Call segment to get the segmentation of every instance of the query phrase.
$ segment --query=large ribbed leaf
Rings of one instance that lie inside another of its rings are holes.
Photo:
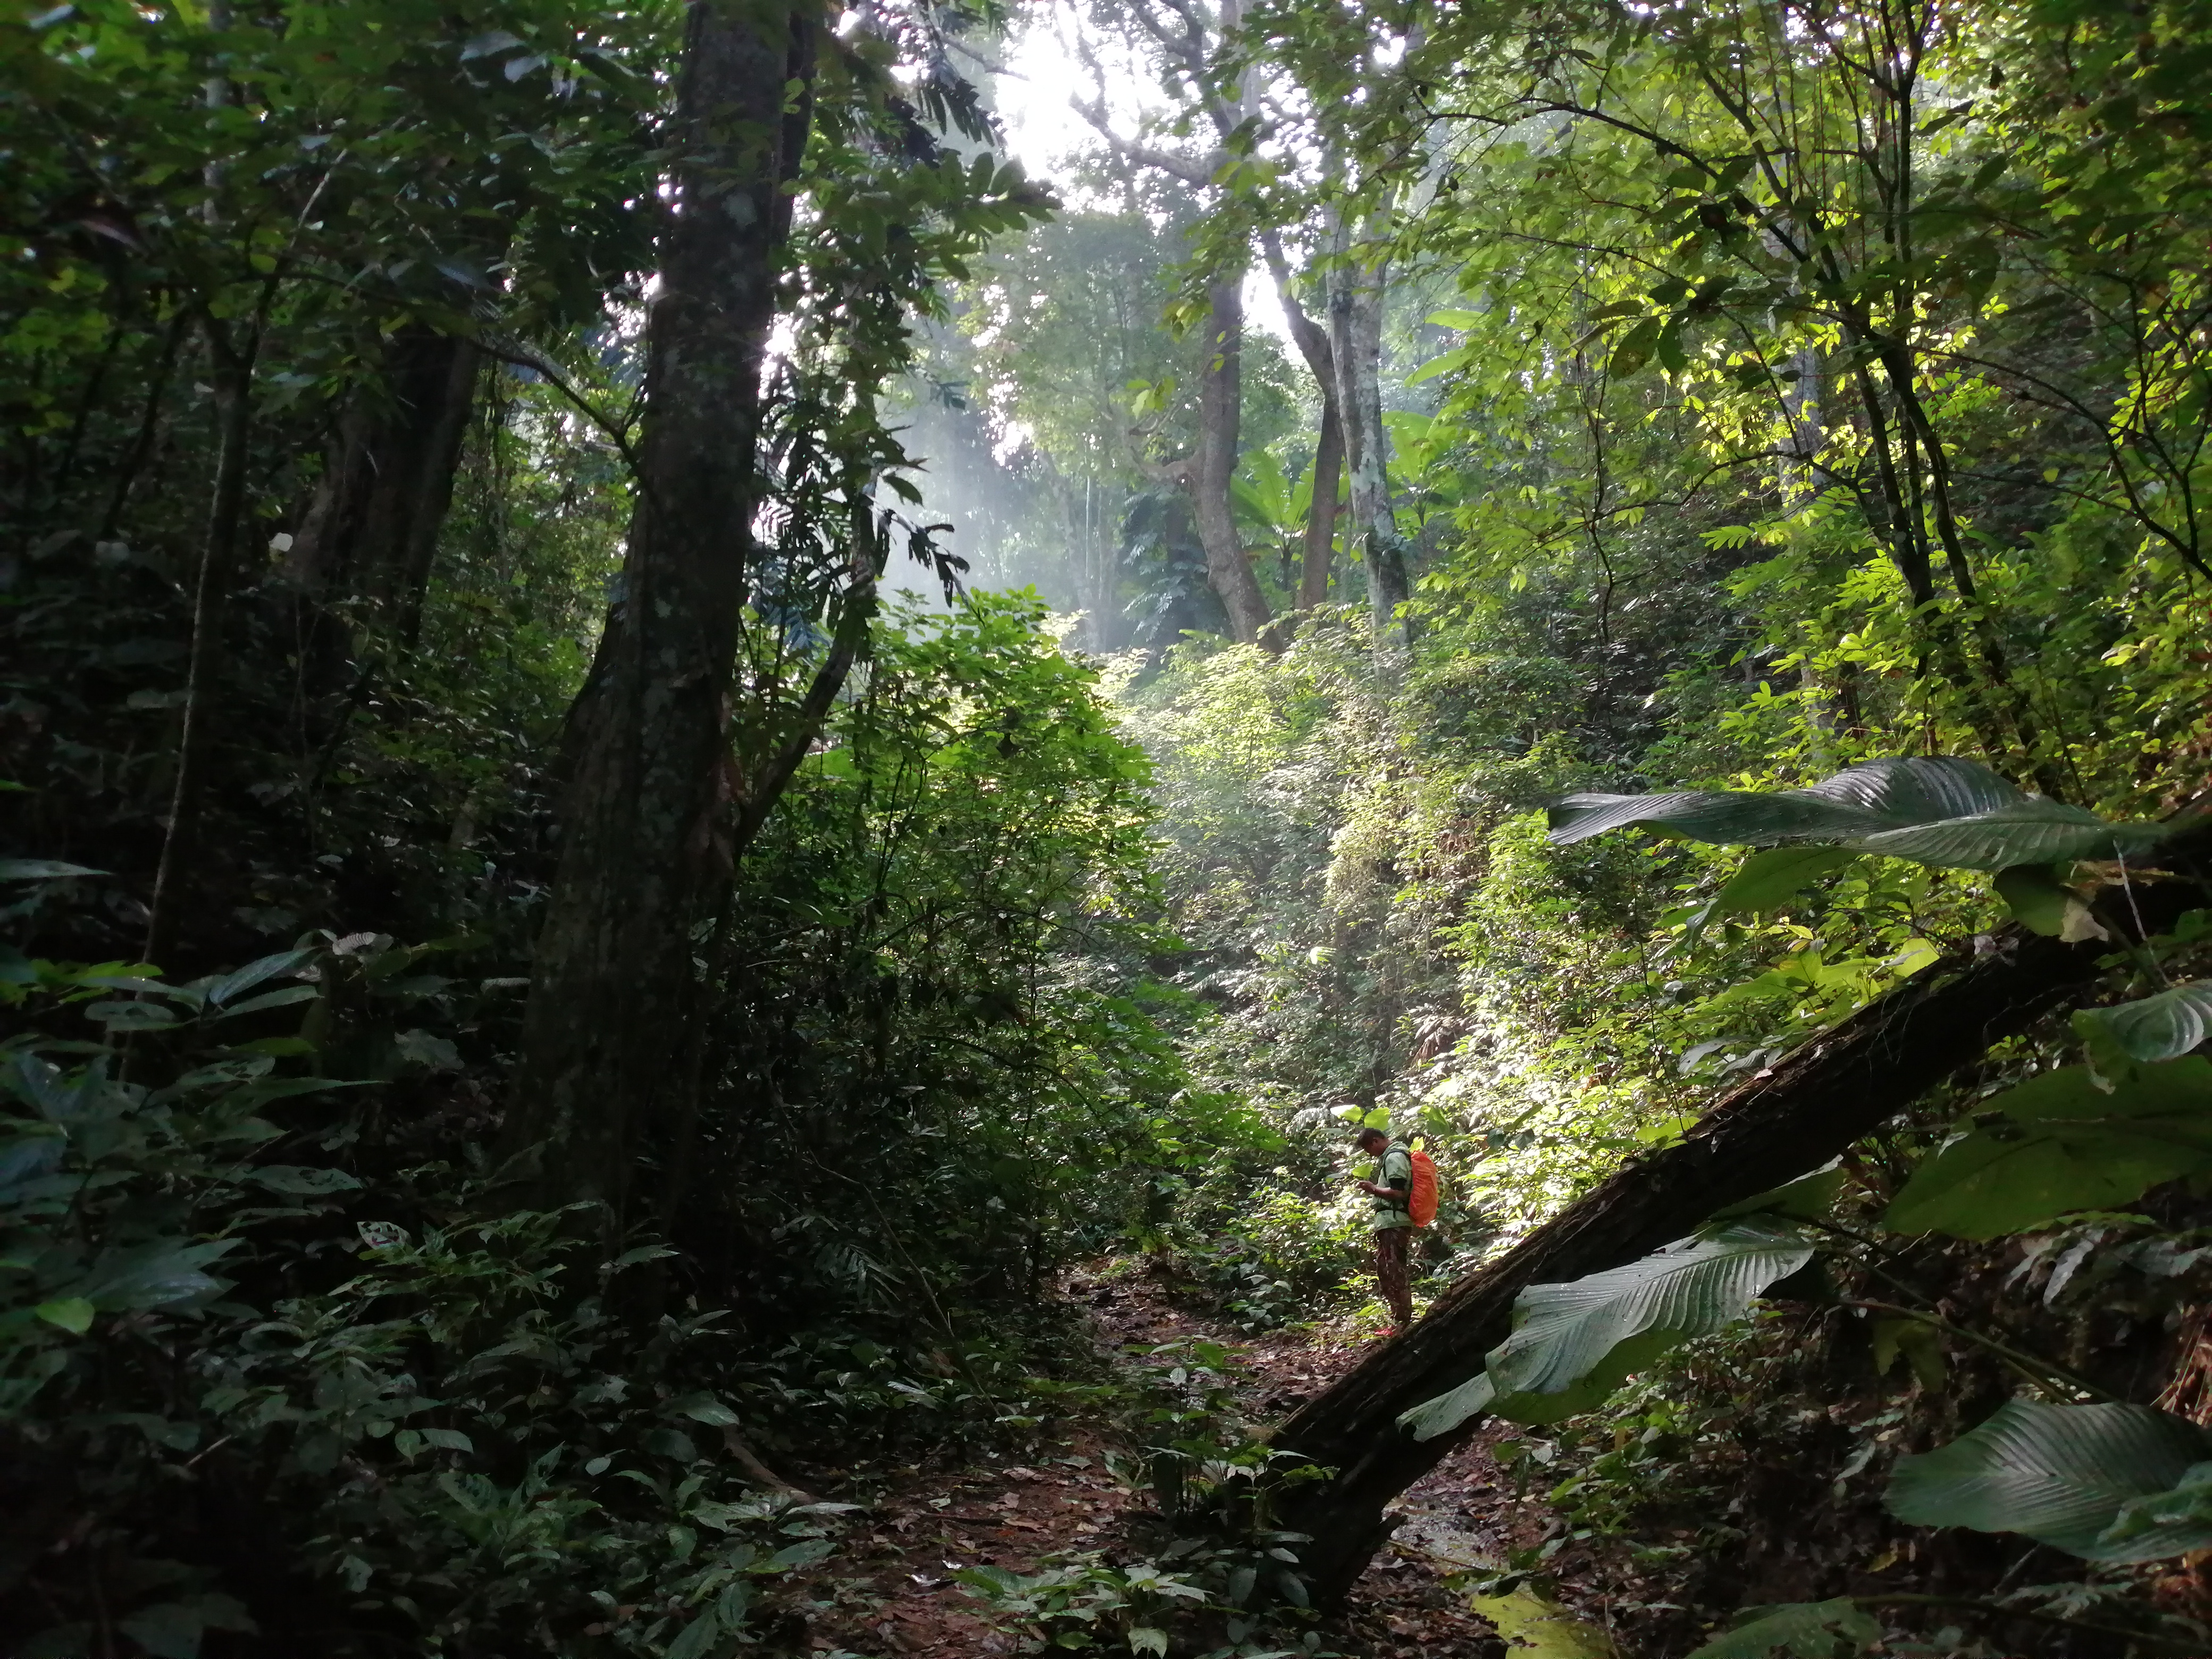
[[[2005,807],[1966,817],[1928,822],[1856,838],[1845,844],[1864,852],[1903,858],[1936,866],[1994,871],[2017,865],[2136,857],[2154,847],[2165,833],[2161,826],[2146,823],[2109,823],[2084,810],[2036,796]]]
[[[1765,845],[1786,842],[1810,842],[1951,867],[1996,870],[2018,865],[2137,855],[2160,840],[2164,827],[2148,823],[2110,824],[2084,810],[2026,793],[1978,763],[1953,757],[1876,760],[1855,766],[1808,788],[1766,793],[1708,791],[1638,795],[1580,793],[1562,798],[1549,809],[1551,839],[1564,844],[1635,823],[1688,838],[1728,844]]]
[[[1791,1655],[1804,1659],[1832,1659],[1840,1652],[1863,1653],[1881,1641],[1881,1626],[1850,1597],[1821,1602],[1786,1604],[1761,1610],[1758,1616],[1696,1649],[1687,1659],[1770,1659],[1770,1656]],[[1847,1650],[1838,1645],[1847,1640],[1851,1645]]]
[[[2212,1030],[2212,981],[2200,981],[2178,986],[2150,997],[2112,1006],[2078,1012],[2074,1017],[2075,1027],[2093,1041],[2100,1038],[2130,1060],[2152,1063],[2185,1054],[2200,1046]]]
[[[1531,1285],[1516,1298],[1515,1332],[1488,1354],[1485,1373],[1400,1415],[1398,1425],[1417,1439],[1432,1439],[1481,1413],[1530,1424],[1553,1423],[1599,1407],[1625,1380],[1685,1340],[1721,1330],[1743,1316],[1759,1292],[1806,1265],[1815,1247],[1794,1229],[1764,1219],[1747,1221],[1674,1244],[1640,1261],[1568,1283]]]
[[[1709,1236],[1679,1243],[1634,1262],[1565,1284],[1531,1285],[1516,1301],[1516,1329],[1488,1358],[1488,1370],[1500,1393],[1555,1393],[1591,1374],[1617,1344],[1646,1331],[1668,1331],[1682,1337],[1711,1334],[1741,1318],[1760,1291],[1809,1261],[1814,1247],[1795,1229],[1747,1221]]]
[[[1771,792],[1681,792],[1653,795],[1576,794],[1555,803],[1550,815],[1552,839],[1565,843],[1633,823],[1649,824],[1691,838],[1738,845],[1795,839],[1835,841],[1996,810],[2030,798],[1978,763],[1949,757],[1875,760],[1856,765],[1805,789]]]
[[[2033,1228],[2072,1211],[2121,1208],[2164,1181],[2212,1168],[2212,1061],[2186,1059],[2134,1070],[2105,1094],[2087,1067],[2065,1067],[2043,1074],[1981,1103],[1972,1127],[1917,1167],[1886,1212],[1885,1225],[1904,1232],[1939,1231],[1982,1240]]]
[[[1850,836],[1875,832],[1883,826],[1880,820],[1855,808],[1812,798],[1809,790],[1765,793],[1746,792],[1678,792],[1654,794],[1576,793],[1560,798],[1548,808],[1550,839],[1559,845],[1576,842],[1613,829],[1644,824],[1688,839],[1719,843],[1758,845],[1790,840],[1839,842]]]
[[[1396,1419],[1399,1427],[1417,1441],[1426,1441],[1456,1428],[1479,1413],[1487,1413],[1497,1394],[1486,1370],[1455,1389],[1411,1408]]]
[[[2092,1561],[2130,1562],[2161,1559],[2212,1544],[2212,1522],[2191,1520],[2142,1528],[2139,1500],[2175,1492],[2197,1465],[2212,1459],[2212,1434],[2185,1419],[2142,1406],[2122,1404],[2057,1406],[2014,1399],[1976,1430],[1933,1453],[1899,1459],[1885,1499],[1891,1512],[1908,1523],[2019,1533]],[[2130,1525],[2113,1528],[2125,1510]]]

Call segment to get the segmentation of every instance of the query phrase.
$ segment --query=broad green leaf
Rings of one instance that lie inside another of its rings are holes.
[[[719,1613],[714,1607],[705,1608],[676,1636],[665,1650],[665,1659],[702,1659],[713,1650],[722,1631]]]
[[[346,1172],[333,1168],[280,1165],[264,1165],[246,1171],[246,1179],[269,1190],[291,1194],[319,1195],[361,1188],[362,1182]]]
[[[1517,1328],[1488,1358],[1488,1370],[1501,1395],[1515,1392],[1554,1393],[1589,1375],[1618,1344],[1648,1331],[1664,1331],[1682,1338],[1717,1331],[1741,1317],[1765,1287],[1804,1266],[1815,1248],[1795,1230],[1747,1221],[1705,1237],[1684,1241],[1632,1263],[1565,1284],[1530,1285],[1516,1301]]]
[[[85,1298],[106,1310],[149,1309],[166,1305],[217,1289],[219,1283],[199,1268],[238,1247],[243,1241],[233,1239],[188,1245],[173,1240],[159,1240],[128,1251],[112,1252],[100,1257],[82,1279],[68,1287],[70,1297]]]
[[[1833,1165],[1717,1211],[1711,1220],[1717,1222],[1762,1215],[1798,1220],[1814,1220],[1828,1214],[1845,1181],[1845,1171]]]
[[[1808,841],[1942,866],[1996,870],[2015,865],[2139,854],[2160,840],[2165,827],[2148,823],[2109,823],[2079,808],[2027,794],[1977,763],[1956,757],[1918,757],[1864,762],[1806,789],[1771,792],[1692,791],[1639,795],[1582,793],[1563,797],[1549,808],[1550,839],[1563,845],[1636,823],[1691,839],[1722,843],[1757,845]]]
[[[2162,1182],[2212,1168],[2212,1060],[2185,1059],[2135,1071],[2106,1095],[2087,1067],[2071,1066],[2045,1073],[1981,1104],[1975,1126],[1917,1167],[1886,1212],[1885,1225],[1903,1233],[1937,1231],[1981,1240],[2031,1229],[2070,1212],[2123,1207]],[[1990,1113],[2002,1121],[1981,1122]]]
[[[1495,1395],[1486,1407],[1490,1414],[1525,1425],[1545,1426],[1600,1409],[1629,1378],[1649,1367],[1691,1335],[1701,1334],[1663,1328],[1644,1330],[1614,1345],[1586,1375],[1560,1389],[1545,1391],[1526,1389]]]
[[[668,1408],[712,1426],[730,1427],[737,1425],[739,1420],[736,1413],[711,1393],[700,1391],[672,1402]]]
[[[1486,1370],[1447,1393],[1430,1399],[1399,1415],[1396,1425],[1417,1442],[1429,1440],[1454,1430],[1474,1416],[1488,1412],[1497,1391]]]
[[[1468,331],[1481,326],[1484,319],[1480,313],[1461,308],[1446,308],[1430,313],[1425,320],[1431,325],[1458,331]]]
[[[81,1335],[89,1329],[96,1310],[93,1303],[82,1297],[70,1297],[41,1303],[33,1310],[38,1317],[73,1334]]]
[[[2110,937],[2095,919],[2087,902],[2043,865],[2022,864],[1998,870],[1992,884],[2016,920],[2034,933],[2071,943]]]
[[[84,1015],[106,1026],[112,1031],[160,1029],[174,1025],[178,1018],[173,1010],[161,1004],[143,1001],[102,1001],[85,1007]]]
[[[1996,871],[2015,865],[2139,856],[2156,845],[2166,832],[2161,825],[2144,823],[2108,823],[2080,808],[2032,796],[2009,806],[1964,817],[1925,823],[1862,837],[1847,843],[1864,851],[1908,859],[1936,866]]]
[[[1815,879],[1857,861],[1862,855],[1841,848],[1794,846],[1773,848],[1753,854],[1717,893],[1709,908],[1710,917],[1750,913],[1779,907]]]
[[[2130,1547],[2139,1539],[2172,1534],[2179,1531],[2212,1527],[2212,1460],[2192,1465],[2170,1491],[2129,1500],[2099,1539],[2100,1549]]]
[[[1898,1460],[1885,1499],[1891,1512],[1907,1523],[2019,1533],[2085,1559],[2102,1562],[2131,1562],[2160,1559],[2212,1544],[2212,1520],[2141,1527],[2124,1538],[2105,1536],[2133,1501],[2172,1492],[2198,1465],[2212,1459],[2212,1433],[2179,1417],[2131,1404],[2051,1405],[2015,1398],[1975,1430],[1934,1452]]]
[[[218,1006],[228,1004],[244,992],[272,978],[295,974],[311,962],[315,953],[307,950],[293,950],[261,957],[228,974],[205,982],[206,1002]]]
[[[1887,1318],[1871,1321],[1869,1332],[1873,1363],[1877,1376],[1886,1376],[1900,1356],[1904,1357],[1916,1380],[1932,1395],[1942,1388],[1947,1378],[1948,1364],[1939,1332],[1919,1319]]]
[[[1477,352],[1471,347],[1462,347],[1423,362],[1407,377],[1406,385],[1411,386],[1462,368],[1479,360]]]
[[[2102,1008],[2078,1011],[2073,1017],[2073,1026],[2087,1038],[2100,1039],[2130,1059],[2148,1064],[2186,1054],[2203,1043],[2212,1029],[2212,981],[2200,981],[2178,986],[2145,999]]]
[[[1687,1659],[1767,1659],[1770,1655],[1793,1655],[1803,1659],[1835,1659],[1839,1640],[1850,1642],[1852,1653],[1865,1653],[1881,1640],[1881,1625],[1849,1597],[1820,1602],[1788,1604],[1756,1610],[1754,1618],[1695,1649]]]
[[[81,877],[106,875],[106,872],[57,860],[27,859],[0,859],[0,881],[24,881],[59,879]]]
[[[1814,1247],[1796,1231],[1765,1222],[1742,1222],[1701,1237],[1680,1242],[1638,1261],[1565,1284],[1530,1285],[1516,1301],[1516,1329],[1488,1356],[1486,1373],[1407,1411],[1397,1422],[1417,1439],[1433,1439],[1484,1412],[1530,1424],[1556,1421],[1599,1406],[1625,1380],[1683,1340],[1718,1331],[1740,1318],[1765,1288],[1802,1267],[1814,1255]]]
[[[244,1000],[220,1010],[215,1017],[218,1019],[235,1015],[242,1015],[317,999],[322,994],[319,988],[311,984],[282,988]]]

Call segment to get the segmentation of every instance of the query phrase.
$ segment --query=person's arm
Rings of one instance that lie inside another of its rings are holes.
[[[1362,1191],[1376,1198],[1406,1202],[1410,1194],[1410,1171],[1406,1175],[1393,1180],[1386,1185],[1356,1178],[1353,1183]],[[1378,1174],[1382,1172],[1378,1161]]]

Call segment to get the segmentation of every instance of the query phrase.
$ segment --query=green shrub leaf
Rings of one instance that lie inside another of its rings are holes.
[[[1715,896],[1709,910],[1709,918],[1779,908],[1814,879],[1854,863],[1863,855],[1838,847],[1792,846],[1769,849],[1752,854]]]
[[[70,1297],[41,1303],[34,1310],[38,1317],[73,1334],[82,1335],[89,1329],[96,1310],[93,1303],[83,1297]]]
[[[2022,864],[1997,871],[1993,884],[2015,919],[2033,932],[2072,943],[2109,937],[2082,896],[2059,881],[2048,866]]]
[[[2072,1018],[2075,1029],[2088,1041],[2103,1040],[2127,1058],[2142,1062],[2158,1062],[2185,1054],[2201,1045],[2212,1030],[2212,981],[2201,981],[2177,986],[2150,997],[2108,1007],[2080,1011]]]
[[[2028,1230],[2070,1212],[2123,1207],[2165,1181],[2212,1168],[2212,1062],[2192,1058],[2137,1070],[2106,1094],[2086,1066],[2064,1067],[2037,1077],[1985,1103],[1973,1128],[1919,1165],[1888,1208],[1884,1224],[1902,1233],[1942,1232],[1972,1240]]]
[[[1756,1616],[1695,1650],[1687,1659],[1765,1659],[1778,1654],[1801,1656],[1801,1659],[1833,1659],[1839,1640],[1850,1642],[1852,1653],[1866,1652],[1881,1639],[1881,1626],[1849,1597],[1820,1602],[1786,1604],[1753,1611]]]
[[[1976,1430],[1932,1453],[1899,1459],[1885,1499],[1891,1512],[1907,1523],[2018,1533],[2092,1561],[2122,1563],[2161,1559],[2212,1544],[2212,1517],[2158,1524],[2137,1501],[2172,1496],[2212,1455],[2212,1432],[2173,1415],[2129,1403],[2058,1406],[2014,1399]]]

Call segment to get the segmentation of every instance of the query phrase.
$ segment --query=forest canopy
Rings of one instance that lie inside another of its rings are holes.
[[[0,19],[0,1644],[30,1659],[413,1652],[476,1656],[1074,1650],[1238,1656],[1535,1651],[1516,1620],[1576,1619],[1621,1656],[2191,1654],[2211,1643],[2212,836],[2203,817],[2212,740],[2212,9],[2194,0],[1064,0],[1063,4],[76,0]],[[1353,1132],[1369,1127],[1441,1173],[1441,1207],[1409,1246],[1417,1320],[1390,1311]]]

